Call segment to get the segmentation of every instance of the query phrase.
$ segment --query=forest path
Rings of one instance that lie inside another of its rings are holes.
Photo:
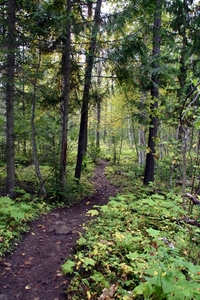
[[[67,299],[67,295],[64,293],[69,279],[62,275],[60,266],[70,255],[73,251],[74,247],[85,222],[89,221],[89,217],[85,213],[95,205],[103,205],[107,203],[110,196],[115,196],[118,190],[108,182],[104,174],[104,169],[108,163],[101,161],[96,168],[93,180],[96,188],[94,195],[83,199],[78,203],[69,208],[62,208],[56,209],[48,214],[42,216],[31,224],[31,228],[29,232],[24,235],[21,242],[17,247],[12,255],[8,255],[3,258],[0,267],[0,300],[12,300],[16,299],[25,300],[60,300]]]

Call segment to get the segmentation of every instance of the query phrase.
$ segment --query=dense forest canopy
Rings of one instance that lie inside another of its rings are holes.
[[[29,230],[28,222],[55,208],[65,209],[82,199],[78,204],[72,207],[74,220],[68,220],[64,214],[60,225],[66,228],[64,239],[74,233],[69,226],[75,225],[78,232],[83,217],[82,207],[92,218],[97,216],[77,242],[74,256],[62,264],[62,272],[71,276],[60,285],[71,282],[67,292],[70,299],[104,300],[109,299],[131,300],[135,299],[198,300],[200,293],[199,283],[200,201],[200,50],[200,2],[191,0],[139,0],[2,0],[0,6],[0,193],[0,257],[13,249],[23,233]],[[23,276],[21,258],[19,253],[20,269],[15,273],[8,263],[3,265],[14,277]],[[37,286],[51,282],[59,276],[57,272],[51,281],[37,280]],[[52,225],[53,230],[47,233],[49,242],[56,231]],[[93,173],[96,165],[101,168],[100,176]],[[59,240],[55,246],[59,253],[63,251]],[[38,224],[39,231],[46,232],[45,225]],[[60,217],[60,211],[53,214],[57,221]],[[89,195],[97,201],[91,204]],[[5,271],[1,280],[8,279]],[[31,264],[36,262],[30,254]],[[70,236],[69,249],[73,245]],[[80,214],[75,215],[77,206]],[[4,289],[11,287],[4,283]],[[99,203],[108,203],[100,207]],[[112,187],[110,192],[106,187]]]
[[[2,187],[2,193],[8,194],[13,198],[19,181],[21,165],[28,166],[34,165],[38,184],[36,188],[40,195],[47,196],[49,192],[49,182],[53,180],[56,185],[59,197],[64,198],[69,174],[68,170],[74,169],[75,179],[79,182],[87,158],[96,160],[100,153],[108,154],[114,164],[119,163],[121,151],[125,147],[131,148],[134,155],[132,163],[138,162],[138,167],[144,170],[144,181],[147,185],[155,180],[156,170],[164,167],[168,179],[166,184],[172,187],[174,178],[183,182],[183,190],[188,174],[193,180],[193,192],[199,192],[198,172],[192,168],[193,164],[199,168],[199,96],[200,74],[199,43],[200,3],[196,1],[172,1],[144,0],[139,3],[133,0],[127,1],[69,1],[20,1],[8,0],[2,2],[0,9],[1,47],[1,143],[1,156],[2,166],[6,166],[5,182]],[[46,170],[41,172],[45,164]]]

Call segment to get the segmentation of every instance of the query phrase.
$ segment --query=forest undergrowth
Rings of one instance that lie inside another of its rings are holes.
[[[108,166],[106,170],[107,176],[111,178],[115,184],[123,188],[123,193],[111,198],[109,203],[101,207],[97,207],[89,211],[88,214],[97,217],[86,229],[84,233],[77,242],[76,253],[62,265],[63,274],[72,274],[73,278],[66,292],[69,299],[108,300],[114,299],[129,300],[152,299],[200,300],[200,271],[199,267],[200,259],[199,251],[200,235],[200,228],[187,223],[190,218],[198,223],[199,215],[199,206],[193,208],[192,214],[187,213],[190,206],[188,198],[188,207],[183,209],[183,200],[179,190],[169,190],[162,188],[162,183],[159,187],[153,184],[145,188],[138,177],[133,176],[134,174],[120,166]]]
[[[87,212],[88,216],[96,217],[86,226],[77,243],[74,254],[61,265],[62,271],[67,277],[67,283],[66,294],[69,300],[112,300],[117,299],[126,300],[159,299],[194,300],[200,300],[200,272],[199,265],[200,261],[199,248],[200,238],[199,213],[199,206],[195,205],[192,210],[189,198],[184,209],[180,186],[170,190],[162,179],[167,175],[163,173],[156,176],[155,183],[148,186],[142,186],[142,171],[126,162],[123,156],[123,162],[116,165],[108,164],[104,172],[107,177],[120,192],[117,196],[111,197],[107,205],[93,207]],[[55,202],[55,197],[53,193],[48,201],[40,198],[34,197],[22,189],[18,189],[18,198],[13,200],[6,196],[1,197],[0,210],[1,221],[0,228],[1,237],[0,242],[0,256],[14,248],[18,244],[22,234],[29,230],[29,222],[34,219],[58,206],[66,205],[66,203]],[[94,166],[88,164],[89,172],[86,172],[78,191],[72,183],[68,192],[69,198],[69,205],[93,191],[89,180]]]

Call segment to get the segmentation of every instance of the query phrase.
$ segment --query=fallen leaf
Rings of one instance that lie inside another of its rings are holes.
[[[39,224],[38,227],[43,228],[45,228],[45,226],[41,224]]]
[[[25,261],[24,264],[27,265],[31,265],[31,262],[29,261]]]
[[[22,256],[25,256],[27,254],[25,253],[21,253]]]
[[[57,275],[56,273],[57,277],[62,277],[63,275],[64,274],[60,271],[57,271]]]
[[[5,289],[9,287],[8,285],[4,285],[3,288]]]
[[[30,234],[34,236],[36,234],[34,232],[30,232],[32,233]]]
[[[55,289],[53,290],[57,290],[59,287],[59,286],[57,286],[53,288]]]
[[[98,299],[99,300],[115,300],[114,295],[117,289],[117,285],[113,284],[114,285],[111,285],[109,289],[103,289],[103,292]]]
[[[28,284],[25,288],[26,290],[30,290],[31,288],[30,284],[29,286]]]
[[[9,267],[13,264],[5,262],[4,262],[4,265],[8,267]]]

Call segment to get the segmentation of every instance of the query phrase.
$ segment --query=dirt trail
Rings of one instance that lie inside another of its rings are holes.
[[[68,208],[63,208],[57,209],[44,216],[32,223],[30,232],[24,235],[22,241],[15,250],[12,256],[7,256],[3,258],[0,267],[0,300],[12,300],[16,299],[27,300],[60,300],[67,299],[67,295],[64,292],[69,279],[62,275],[59,267],[72,252],[81,231],[82,231],[82,225],[89,219],[85,213],[95,205],[103,205],[107,203],[109,196],[114,196],[117,192],[116,188],[109,183],[104,174],[104,169],[107,163],[102,160],[97,167],[95,172],[94,179],[96,190],[94,195],[81,201],[72,207]]]

